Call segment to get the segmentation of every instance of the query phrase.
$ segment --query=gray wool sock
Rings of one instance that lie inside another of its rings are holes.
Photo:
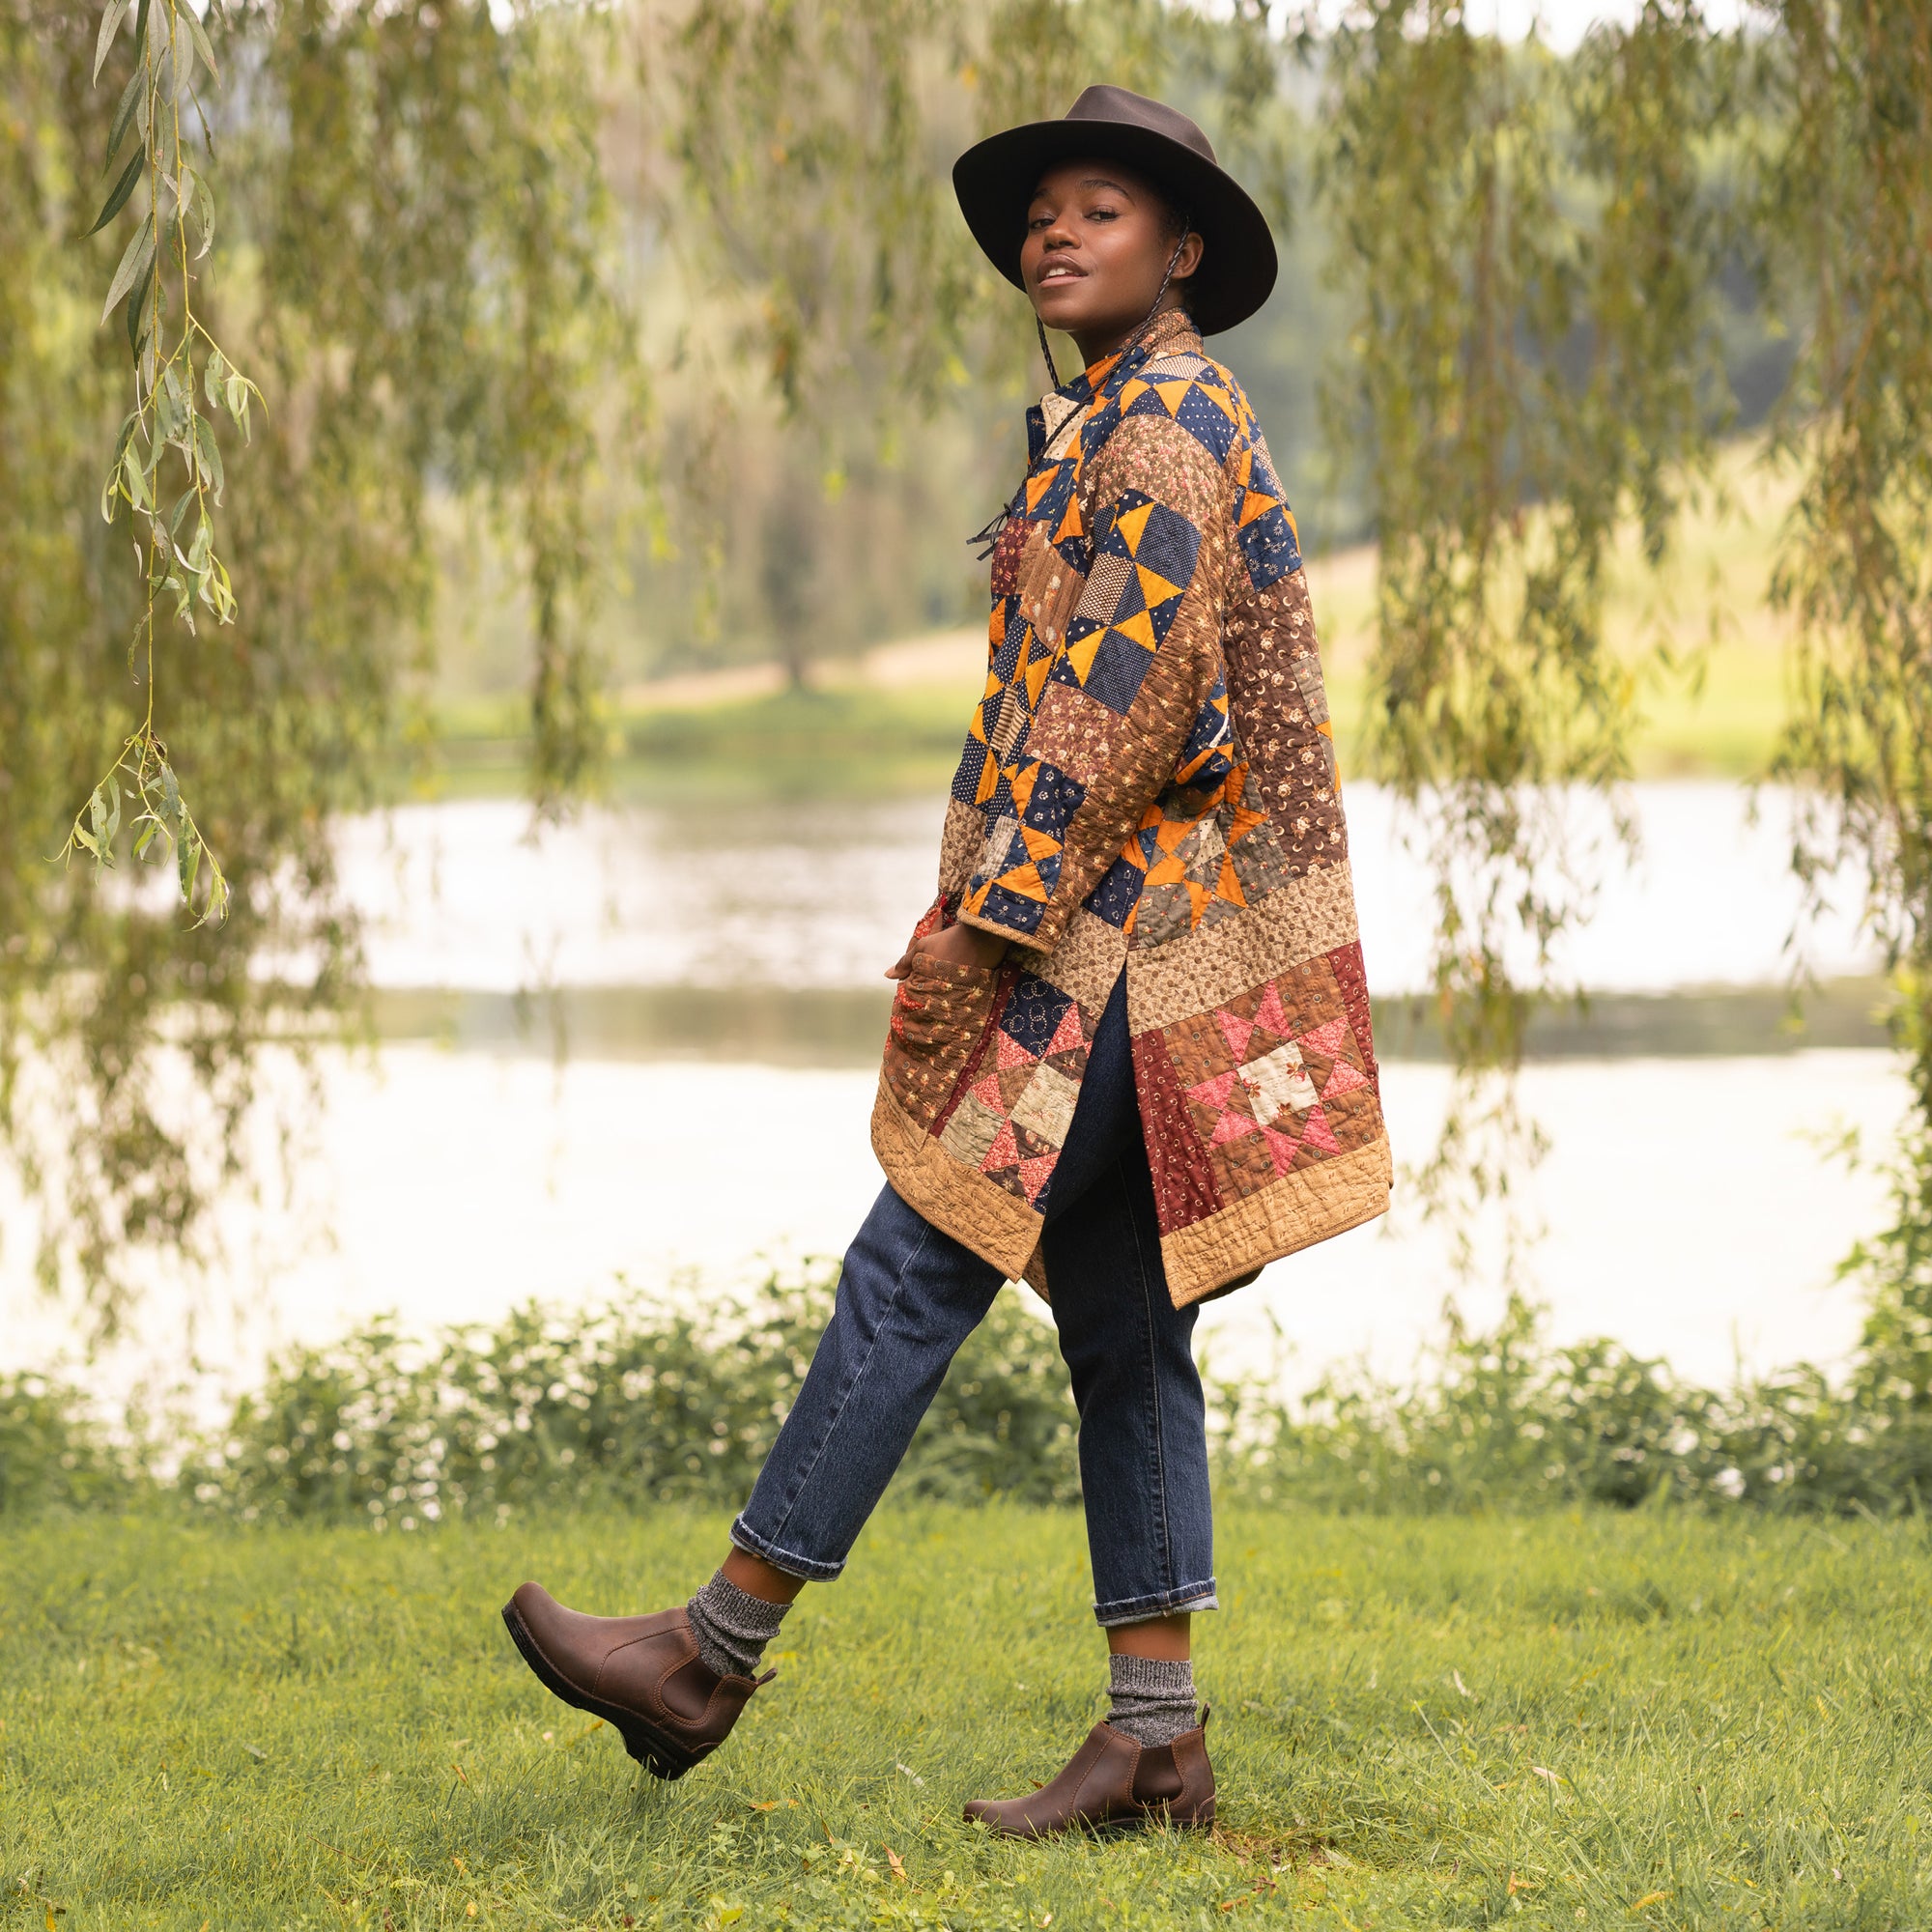
[[[703,1662],[718,1675],[754,1676],[765,1646],[776,1636],[790,1605],[770,1603],[743,1591],[727,1579],[722,1568],[687,1604],[687,1615]]]
[[[1115,1653],[1110,1660],[1110,1709],[1107,1721],[1149,1748],[1165,1746],[1197,1725],[1196,1692],[1191,1661],[1172,1662]]]

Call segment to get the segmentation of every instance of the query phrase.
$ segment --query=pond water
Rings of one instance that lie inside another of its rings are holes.
[[[257,1374],[265,1350],[294,1337],[322,1341],[389,1309],[412,1327],[493,1317],[533,1293],[567,1304],[696,1269],[687,1293],[713,1295],[771,1259],[838,1252],[881,1182],[866,1138],[890,961],[930,893],[938,815],[929,802],[712,802],[614,808],[531,842],[521,807],[487,802],[420,807],[343,828],[345,872],[369,916],[384,1041],[373,1055],[330,1055],[290,1196],[225,1211],[228,1258],[190,1331],[186,1290],[161,1286],[129,1347],[93,1372],[110,1388],[193,1351],[200,1365],[230,1384]],[[1560,1036],[1523,1073],[1522,1096],[1554,1144],[1521,1199],[1547,1231],[1529,1264],[1559,1339],[1605,1332],[1708,1380],[1798,1358],[1839,1360],[1855,1341],[1860,1310],[1831,1267],[1884,1208],[1880,1180],[1827,1157],[1821,1137],[1852,1124],[1881,1151],[1903,1114],[1905,1084],[1867,1021],[1872,956],[1842,911],[1808,937],[1814,968],[1845,983],[1805,1042],[1777,1029],[1796,896],[1784,873],[1789,808],[1771,795],[1755,827],[1736,787],[1675,783],[1636,788],[1645,857],[1612,880],[1566,963],[1618,1024]],[[1274,1265],[1259,1284],[1204,1313],[1203,1346],[1221,1369],[1267,1365],[1284,1336],[1292,1382],[1355,1355],[1399,1374],[1434,1333],[1447,1293],[1480,1321],[1499,1311],[1499,1290],[1454,1279],[1443,1237],[1402,1188],[1391,1217]],[[1392,1047],[1384,1096],[1399,1162],[1426,1158],[1447,1094],[1447,1068],[1405,1054],[1401,994],[1422,982],[1429,913],[1427,874],[1400,846],[1386,797],[1357,785],[1349,797],[1367,965]],[[0,1249],[0,1362],[46,1362],[70,1338],[26,1284],[27,1240]]]
[[[594,810],[573,825],[529,837],[526,809],[511,801],[412,806],[345,826],[340,849],[351,891],[375,923],[370,964],[378,985],[509,991],[535,986],[873,987],[932,895],[944,797],[875,800],[716,798],[642,803]],[[1595,991],[1651,991],[1690,985],[1759,985],[1782,979],[1799,902],[1788,869],[1792,808],[1783,793],[1765,792],[1754,824],[1747,792],[1731,783],[1681,781],[1631,788],[1642,852],[1633,867],[1615,861],[1601,807],[1579,796],[1564,816],[1578,857],[1602,856],[1606,879],[1593,917],[1557,956],[1557,973]],[[1407,847],[1389,793],[1357,783],[1345,793],[1365,957],[1374,994],[1404,992],[1427,985],[1432,902],[1428,870]],[[1850,880],[1833,890],[1833,912],[1806,934],[1805,956],[1822,978],[1869,972],[1873,954],[1858,933]]]

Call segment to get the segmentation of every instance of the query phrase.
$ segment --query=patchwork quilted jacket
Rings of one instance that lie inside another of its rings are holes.
[[[1124,970],[1135,1079],[1159,1214],[1165,1273],[1178,1307],[1212,1294],[1266,1263],[1385,1212],[1392,1183],[1332,739],[1295,526],[1245,395],[1179,312],[1163,316],[1133,350],[1091,367],[1029,412],[1029,469],[993,552],[989,672],[949,802],[937,896],[920,931],[959,920],[1009,939],[1002,966],[981,970],[926,956],[897,989],[872,1126],[873,1145],[893,1185],[920,1212],[985,1258],[1048,1293],[1037,1239],[1095,1026]]]

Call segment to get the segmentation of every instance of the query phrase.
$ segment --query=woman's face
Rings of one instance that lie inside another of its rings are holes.
[[[1147,317],[1177,246],[1163,205],[1145,179],[1112,160],[1078,159],[1058,165],[1040,179],[1029,207],[1021,261],[1023,283],[1037,314],[1047,327],[1072,334],[1090,362],[1118,345]],[[1188,234],[1174,271],[1177,282],[1192,273],[1201,257],[1201,237]]]

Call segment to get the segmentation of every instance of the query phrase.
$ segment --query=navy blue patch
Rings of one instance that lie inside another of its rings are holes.
[[[1073,467],[1070,461],[1062,459],[1051,468],[1053,479],[1027,514],[1029,522],[1046,525],[1049,530],[1057,528],[1072,494],[1073,486]]]
[[[1115,632],[1109,632],[1097,648],[1083,686],[1085,693],[1122,716],[1128,711],[1152,661],[1152,654],[1136,640]]]
[[[1131,554],[1135,561],[1184,589],[1193,574],[1201,541],[1200,533],[1186,518],[1161,504],[1153,504]]]
[[[1023,823],[1028,827],[1059,838],[1086,795],[1085,786],[1054,766],[1042,763],[1036,767],[1036,777]]]
[[[983,901],[977,916],[1010,930],[1031,933],[1037,929],[1044,910],[1043,902],[1018,896],[997,884],[988,888]]]
[[[1004,614],[1000,641],[992,653],[988,672],[1003,684],[1010,683],[1017,670],[1020,652],[1027,634],[1027,627],[1019,613],[1018,597],[1007,600],[1008,608]]]
[[[1118,526],[1121,518],[1132,510],[1151,503],[1152,499],[1138,490],[1127,488],[1096,512],[1094,539],[1094,554],[1115,555],[1128,560],[1132,555],[1124,535]]]
[[[1174,418],[1211,453],[1217,464],[1224,464],[1233,449],[1237,433],[1236,423],[1205,385],[1197,384],[1188,391]]]
[[[968,739],[951,787],[951,797],[969,807],[975,806],[979,784],[986,754],[985,748],[977,741]]]
[[[1251,582],[1258,589],[1265,588],[1300,568],[1302,562],[1291,525],[1282,508],[1276,504],[1237,531],[1237,541],[1245,558]]]
[[[1110,925],[1119,928],[1123,926],[1140,895],[1145,880],[1145,871],[1123,857],[1117,859],[1084,901],[1085,907]]]
[[[1052,1040],[1066,1010],[1074,1004],[1071,996],[1042,979],[1029,976],[1017,981],[999,1019],[999,1028],[1035,1057],[1042,1055]]]

